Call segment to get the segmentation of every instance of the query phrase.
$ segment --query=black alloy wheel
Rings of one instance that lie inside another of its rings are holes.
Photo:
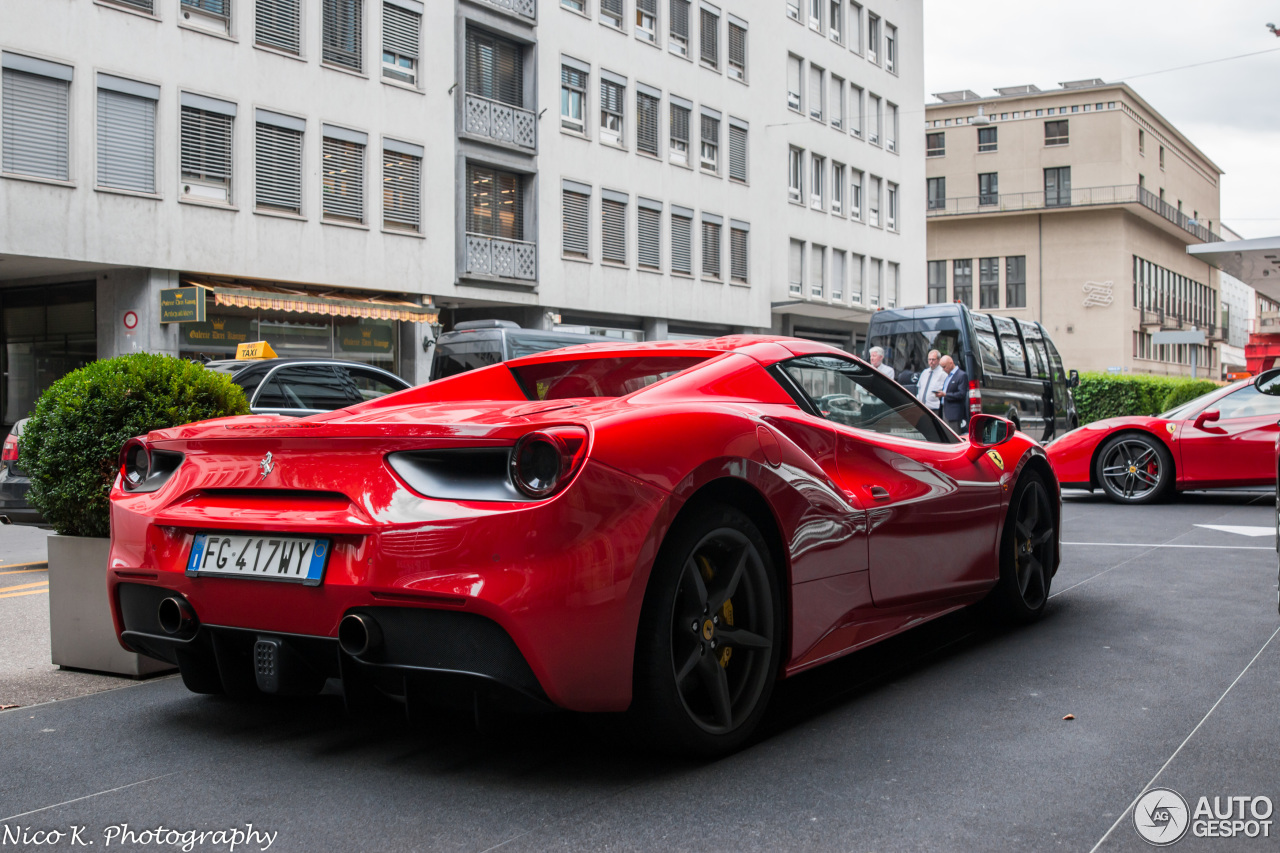
[[[1048,487],[1037,473],[1026,473],[1018,483],[1011,499],[1001,543],[1000,560],[1000,577],[990,599],[1002,619],[1015,623],[1031,622],[1041,616],[1047,603],[1055,565],[1058,542],[1055,516]]]
[[[782,636],[778,587],[768,548],[755,525],[741,511],[725,506],[708,506],[681,520],[666,541],[655,564],[641,620],[637,646],[633,714],[655,747],[707,756],[723,754],[739,747],[749,736],[763,714],[777,676]]]
[[[1167,493],[1173,479],[1173,467],[1171,455],[1157,439],[1138,433],[1128,433],[1113,437],[1104,444],[1099,453],[1095,478],[1108,498],[1118,503],[1141,504],[1157,501]]]

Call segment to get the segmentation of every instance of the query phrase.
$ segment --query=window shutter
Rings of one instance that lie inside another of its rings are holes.
[[[729,130],[729,178],[746,183],[747,179],[747,130],[731,124]]]
[[[184,180],[190,179],[230,187],[232,171],[232,117],[184,105],[181,116],[181,146],[180,155],[182,176]]]
[[[148,13],[154,13],[154,0],[112,0],[117,4],[139,9]]]
[[[322,61],[362,71],[363,47],[363,0],[323,0],[322,21]]]
[[[301,214],[302,188],[302,159],[303,133],[259,122],[256,126],[255,139],[256,203],[258,207],[281,210]]]
[[[383,207],[384,223],[386,227],[417,232],[421,231],[421,157],[383,148]]]
[[[468,93],[518,107],[523,107],[523,49],[515,43],[484,31],[468,28],[466,39],[466,89]]]
[[[323,140],[323,215],[327,217],[364,223],[364,162],[365,146],[355,142],[337,139],[326,136]]]
[[[255,15],[255,39],[258,44],[271,47],[294,54],[300,53],[300,0],[257,0]]]
[[[748,231],[731,227],[730,256],[730,275],[733,280],[743,283],[748,282]]]
[[[562,79],[562,85],[581,90],[585,89],[586,83],[586,75],[582,72],[569,66],[561,65]]]
[[[715,145],[718,145],[719,120],[705,114],[701,116],[701,141]]]
[[[747,30],[730,22],[728,29],[729,39],[728,52],[729,63],[745,69],[746,57],[746,44]]]
[[[389,4],[383,4],[383,50],[416,60],[419,56],[419,36],[421,16],[401,7]]]
[[[831,298],[838,300],[843,300],[843,286],[845,278],[845,252],[841,250],[832,250],[832,267]]]
[[[671,107],[671,136],[672,140],[682,142],[687,144],[689,140],[689,126],[690,112],[688,109],[672,104]]]
[[[659,102],[657,98],[642,92],[637,92],[636,103],[637,150],[657,156],[659,152],[658,133],[658,116]]]
[[[660,269],[661,265],[661,243],[660,239],[661,211],[638,205],[637,210],[638,234],[638,265],[645,268]]]
[[[788,280],[791,292],[800,292],[802,285],[803,263],[803,242],[791,239],[789,249]]]
[[[691,245],[692,223],[691,218],[673,213],[671,217],[671,268],[673,273],[692,274],[692,256]]]
[[[626,203],[606,198],[602,200],[602,260],[623,264],[627,263],[626,240]]]
[[[690,5],[689,0],[670,0],[670,29],[671,35],[687,40],[689,36],[689,17]]]
[[[58,180],[69,180],[69,82],[6,68],[3,72],[2,99],[3,171]]]
[[[622,104],[623,92],[621,87],[611,81],[602,79],[600,83],[600,98],[602,111],[620,115],[623,113]]]
[[[519,241],[523,241],[523,180],[521,176],[485,167],[468,164],[467,171],[468,205],[466,215],[467,232]]]
[[[590,196],[565,189],[562,193],[562,248],[565,255],[585,258],[589,258],[589,210]]]
[[[824,295],[825,286],[824,277],[824,247],[819,245],[811,244],[810,283],[810,295],[820,297]]]
[[[610,14],[614,17],[620,20],[623,14],[623,4],[622,0],[600,0],[601,9],[603,13]]]
[[[156,102],[150,99],[99,88],[97,108],[97,182],[99,186],[149,193],[155,193],[155,130]]]
[[[701,59],[713,67],[718,67],[718,30],[719,16],[706,9],[700,9],[700,28]]]
[[[811,64],[809,68],[809,107],[811,116],[821,117],[823,113],[823,94],[822,90],[823,80],[823,70]]]
[[[636,0],[636,7],[638,11],[647,14],[656,18],[657,12],[657,0]]]
[[[702,274],[706,277],[713,279],[719,279],[721,275],[721,225],[705,221],[702,224]]]
[[[849,285],[850,297],[853,302],[862,303],[863,287],[863,256],[856,254],[852,254],[850,258],[849,271]]]
[[[226,18],[230,16],[230,4],[229,0],[182,0],[181,5],[199,9],[210,14]]]

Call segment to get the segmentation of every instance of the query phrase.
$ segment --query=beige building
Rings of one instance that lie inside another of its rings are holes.
[[[1161,330],[1205,329],[1207,342],[1195,352],[1200,375],[1217,376],[1215,342],[1220,340],[1219,270],[1187,254],[1186,246],[1219,240],[1220,169],[1126,84],[1106,84],[1097,79],[1067,83],[1047,92],[1032,86],[1004,87],[988,98],[967,90],[936,95],[940,102],[926,105],[928,301],[960,300],[976,309],[1043,322],[1072,369],[1188,375],[1192,358],[1191,345],[1155,345],[1151,335]]]

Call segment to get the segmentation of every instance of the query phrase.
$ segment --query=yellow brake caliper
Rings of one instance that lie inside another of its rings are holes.
[[[705,582],[709,583],[715,577],[715,570],[709,559],[704,555],[698,555],[698,563]],[[727,599],[717,615],[723,624],[729,626],[734,625],[732,599]],[[721,645],[719,652],[719,664],[726,669],[733,650],[727,645]]]

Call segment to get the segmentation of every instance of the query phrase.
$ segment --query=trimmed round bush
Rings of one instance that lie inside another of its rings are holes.
[[[32,482],[27,497],[59,534],[95,537],[109,536],[108,494],[118,471],[120,450],[128,439],[153,431],[207,419],[248,413],[249,409],[243,390],[226,376],[189,361],[165,355],[138,353],[95,361],[64,376],[42,394],[20,438],[19,457]]]
[[[1209,380],[1136,374],[1080,373],[1080,386],[1073,392],[1080,425],[1107,418],[1125,416],[1147,416],[1166,411],[1218,388],[1220,384]]]

